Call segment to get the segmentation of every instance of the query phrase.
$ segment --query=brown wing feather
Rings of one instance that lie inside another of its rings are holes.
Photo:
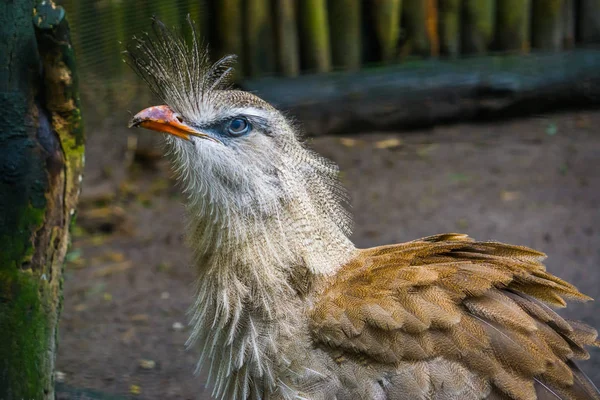
[[[598,391],[572,361],[589,357],[585,347],[599,344],[596,331],[580,322],[566,321],[548,306],[564,307],[565,298],[586,301],[590,299],[568,283],[548,273],[541,262],[546,255],[528,248],[492,242],[477,242],[462,234],[442,234],[403,244],[361,250],[359,255],[342,268],[322,293],[312,310],[311,319],[313,339],[317,345],[376,363],[393,367],[407,361],[419,362],[439,358],[457,362],[486,379],[492,385],[491,397],[520,399],[547,398],[572,399],[600,399]]]

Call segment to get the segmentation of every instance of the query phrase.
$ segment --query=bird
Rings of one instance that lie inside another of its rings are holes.
[[[365,249],[357,248],[349,238],[352,226],[346,193],[339,182],[339,168],[307,147],[294,120],[253,93],[234,88],[229,78],[236,58],[228,55],[213,64],[191,21],[192,39],[154,19],[151,32],[135,38],[125,52],[126,61],[164,104],[146,108],[133,116],[128,125],[165,133],[165,151],[185,198],[187,243],[193,252],[192,264],[197,276],[195,300],[191,304],[191,334],[187,344],[199,348],[198,369],[205,368],[214,399],[436,399],[440,400],[501,399],[600,399],[600,392],[575,363],[589,357],[586,346],[600,346],[596,330],[584,323],[563,318],[554,309],[566,306],[566,300],[585,301],[592,300],[567,282],[549,273],[542,262],[546,255],[526,247],[490,241],[478,241],[459,233],[439,234],[408,242]]]

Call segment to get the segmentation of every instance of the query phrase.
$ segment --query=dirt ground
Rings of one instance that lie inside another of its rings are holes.
[[[482,240],[492,239],[530,246],[548,253],[548,270],[576,284],[585,293],[600,299],[600,111],[585,111],[482,124],[460,124],[419,131],[396,133],[367,133],[359,135],[315,138],[310,146],[340,164],[343,180],[351,195],[356,226],[353,238],[359,247],[398,242],[442,232],[460,231]],[[92,389],[107,395],[132,396],[141,399],[209,399],[202,377],[193,375],[197,352],[184,348],[188,333],[186,310],[192,301],[194,273],[190,265],[190,253],[183,243],[184,214],[180,197],[170,178],[169,166],[155,155],[155,137],[151,132],[133,132],[100,124],[88,127],[87,169],[78,225],[66,269],[58,361],[59,399],[102,397],[79,389]],[[562,313],[600,328],[600,303],[573,304]],[[600,351],[594,349],[591,361],[580,363],[596,383],[600,385]]]

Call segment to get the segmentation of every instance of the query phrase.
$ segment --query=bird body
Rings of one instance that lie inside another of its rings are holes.
[[[573,362],[588,357],[585,346],[598,344],[596,331],[580,322],[563,320],[550,306],[564,307],[566,299],[589,300],[572,286],[547,272],[541,262],[543,254],[527,248],[492,242],[477,242],[462,234],[443,234],[401,244],[358,250],[348,238],[351,226],[336,166],[306,148],[299,140],[294,125],[277,110],[251,93],[231,89],[226,84],[230,58],[210,65],[206,53],[195,40],[190,46],[159,23],[155,23],[155,36],[138,39],[129,53],[129,63],[167,105],[145,109],[134,117],[130,124],[169,133],[166,139],[167,152],[187,198],[187,234],[198,276],[196,301],[192,308],[193,332],[189,340],[201,348],[199,367],[206,367],[214,398],[236,399],[600,399],[598,391]]]

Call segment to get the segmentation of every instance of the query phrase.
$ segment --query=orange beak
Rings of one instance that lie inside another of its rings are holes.
[[[184,123],[178,115],[166,105],[161,105],[144,109],[135,115],[129,122],[129,127],[142,127],[147,129],[170,134],[186,140],[190,140],[190,136],[194,136],[218,142],[218,140]]]

